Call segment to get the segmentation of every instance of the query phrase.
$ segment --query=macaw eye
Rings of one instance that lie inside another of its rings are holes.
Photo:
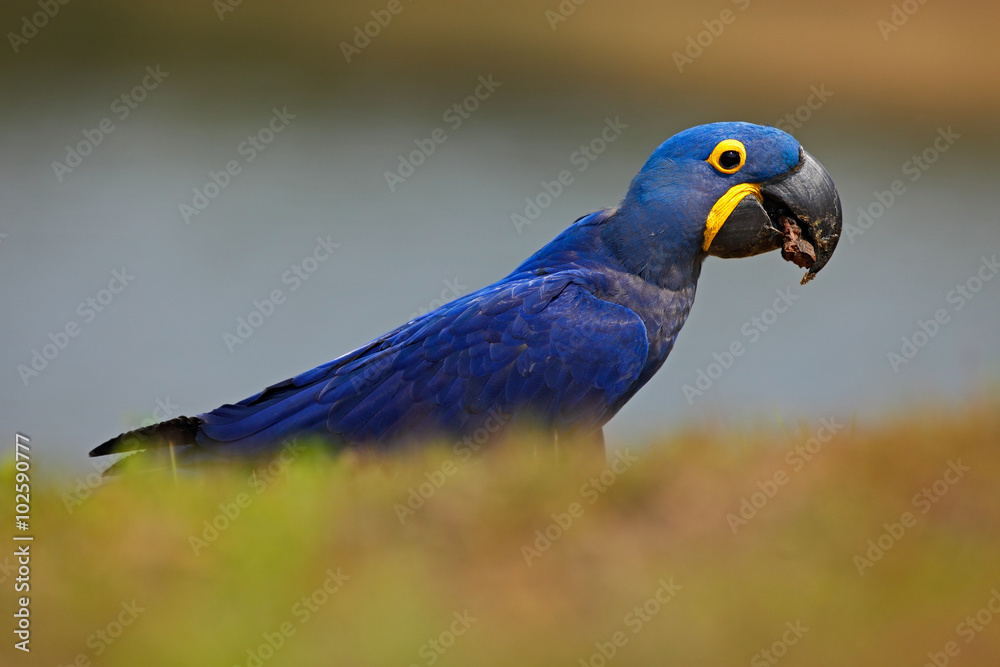
[[[719,166],[722,168],[727,170],[732,169],[736,169],[739,165],[741,158],[740,154],[734,150],[729,150],[723,152],[719,157]]]
[[[746,150],[744,145],[740,141],[728,139],[719,143],[715,148],[707,160],[711,165],[719,171],[726,174],[732,174],[739,170],[745,164],[746,158]]]

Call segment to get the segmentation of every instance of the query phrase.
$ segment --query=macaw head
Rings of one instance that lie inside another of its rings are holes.
[[[829,260],[839,239],[842,222],[841,202],[833,181],[825,169],[788,134],[775,128],[740,122],[722,122],[693,127],[670,138],[655,151],[634,180],[616,214],[622,222],[606,241],[623,253],[641,257],[643,273],[660,273],[667,283],[677,282],[669,276],[691,262],[698,266],[707,254],[727,258],[746,257],[781,248],[783,258],[809,270],[801,282],[808,282]]]

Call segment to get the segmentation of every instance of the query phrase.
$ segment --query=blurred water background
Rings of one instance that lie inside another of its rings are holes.
[[[142,420],[203,412],[345,353],[434,305],[489,283],[504,275],[580,215],[618,202],[636,172],[657,144],[688,126],[719,120],[783,123],[836,179],[852,234],[813,284],[800,288],[801,271],[773,254],[746,260],[707,260],[693,312],[664,368],[606,429],[612,445],[707,419],[730,423],[786,417],[873,416],[926,403],[958,403],[996,383],[1000,373],[1000,279],[982,281],[1000,248],[996,195],[998,61],[992,37],[1000,11],[995,3],[868,3],[688,2],[445,2],[230,3],[188,0],[170,3],[70,0],[32,34],[27,25],[46,3],[11,1],[0,7],[0,24],[7,35],[0,59],[0,305],[4,320],[0,366],[0,423],[5,434],[29,433],[37,454],[69,470],[87,468],[86,450]],[[393,190],[385,176],[439,128],[448,138]],[[512,223],[545,188],[564,169],[574,180],[527,226]],[[233,344],[239,321],[279,288],[284,298],[243,343]],[[581,170],[578,150],[600,136],[608,118],[628,126]],[[465,117],[445,112],[475,93],[481,77],[500,84]],[[270,124],[276,109],[288,124],[260,151],[242,143]],[[227,185],[187,222],[183,210],[213,178]],[[68,172],[67,150],[91,139],[101,141]],[[915,336],[925,342],[905,364],[889,360]],[[771,319],[777,289],[794,299],[788,311]],[[117,270],[129,282],[118,294],[105,293]],[[729,364],[725,354],[736,341],[746,350]],[[927,170],[912,161],[927,151]],[[220,177],[230,160],[240,170]],[[877,214],[859,222],[859,207]],[[939,327],[925,323],[944,310]],[[954,296],[962,284],[971,298]]]

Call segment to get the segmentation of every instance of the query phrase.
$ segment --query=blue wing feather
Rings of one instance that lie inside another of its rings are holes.
[[[597,298],[583,279],[569,271],[550,275],[511,278],[452,302],[340,358],[273,386],[235,405],[226,405],[199,417],[204,421],[197,439],[203,448],[244,453],[302,432],[311,432],[348,442],[382,442],[409,437],[463,432],[482,424],[491,411],[508,415],[523,411],[547,424],[600,427],[639,377],[648,360],[649,342],[643,321],[628,308]]]

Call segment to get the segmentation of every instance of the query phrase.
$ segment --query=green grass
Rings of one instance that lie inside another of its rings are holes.
[[[956,632],[963,619],[984,607],[1000,583],[1000,403],[991,399],[959,409],[914,411],[914,417],[845,426],[800,467],[787,453],[816,433],[818,422],[734,432],[704,428],[629,449],[638,459],[600,490],[588,481],[601,471],[519,447],[462,463],[449,448],[383,458],[302,456],[276,472],[225,469],[194,475],[132,475],[103,486],[69,513],[61,487],[35,482],[32,659],[2,664],[70,665],[80,654],[99,665],[424,665],[513,665],[602,665],[597,646],[619,641],[609,665],[708,665],[771,664],[754,654],[780,640],[790,621],[808,629],[779,661],[783,665],[922,665],[953,640],[960,652],[951,665],[999,664],[1000,616],[971,637]],[[861,577],[855,559],[906,511],[916,521]],[[969,468],[925,514],[912,498],[957,461]],[[398,506],[435,470],[442,487],[401,523]],[[774,494],[734,535],[727,517],[761,487]],[[131,601],[143,609],[109,646],[94,633],[112,624]],[[535,539],[574,503],[572,522],[548,547]],[[288,635],[268,659],[256,662],[249,655],[284,625]],[[330,575],[343,574],[337,592],[317,594],[313,611],[301,605]],[[245,506],[216,536],[204,528],[212,521],[241,502]],[[449,646],[442,655],[426,644],[453,626],[464,634],[440,639]],[[3,475],[3,502],[9,507],[10,465]],[[527,565],[525,548],[538,549]],[[644,618],[632,610],[647,604]],[[11,580],[2,584],[7,601]]]

